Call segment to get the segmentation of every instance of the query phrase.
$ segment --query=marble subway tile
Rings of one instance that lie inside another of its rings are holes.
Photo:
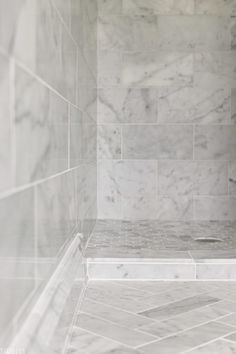
[[[120,159],[121,157],[121,127],[117,125],[99,125],[98,128],[98,159]]]
[[[75,180],[74,171],[69,172],[51,179],[38,185],[37,190],[37,216],[38,254],[40,258],[51,257],[56,258],[64,243],[72,238],[75,225],[76,217]]]
[[[123,158],[128,159],[191,159],[193,155],[193,131],[191,126],[183,126],[171,125],[167,126],[163,125],[135,125],[131,126],[123,126],[122,130],[123,132]]]
[[[160,88],[158,91],[158,122],[162,124],[176,124],[180,123],[195,124],[218,124],[228,123],[230,120],[230,102],[231,98],[230,93],[230,89],[218,87],[220,88],[189,87],[188,86],[180,88]]]
[[[98,120],[100,124],[121,123],[121,124],[132,123],[155,123],[157,120],[157,91],[153,88],[149,88],[133,89],[110,87],[112,88],[100,89],[98,91]]]
[[[12,149],[11,142],[11,128],[10,105],[10,64],[8,59],[0,54],[0,127],[1,125],[0,134],[0,144],[1,148],[0,161],[0,193],[12,187],[13,185],[13,173],[11,165],[12,161],[11,154]]]
[[[225,125],[219,126],[208,126],[207,127],[201,126],[196,126],[195,133],[194,149],[195,159],[203,160],[207,160],[211,159],[216,160],[227,160],[234,159],[236,155],[236,127],[233,125]]]
[[[198,16],[160,16],[158,19],[157,47],[161,50],[192,51],[194,50],[199,51],[208,50],[230,50],[230,43],[229,38],[230,34],[229,21],[229,17]]]
[[[16,96],[15,109],[16,153],[16,181],[17,185],[24,184],[45,177],[63,170],[67,167],[67,145],[68,111],[67,104],[58,96],[49,90],[38,81],[19,68],[16,68],[15,87],[15,98]]]
[[[207,195],[223,195],[228,193],[228,164],[223,161],[160,161],[158,165],[159,176],[158,180],[159,188],[159,194],[166,196],[178,196]]]
[[[194,200],[195,219],[200,220],[236,220],[236,198],[232,197],[225,196],[219,197],[221,196],[215,197],[205,197],[195,197]]]
[[[229,191],[230,195],[236,195],[236,161],[230,161],[229,164]]]
[[[211,353],[218,354],[230,354],[236,352],[236,344],[226,340],[222,339],[218,339],[210,343],[199,347],[191,351],[192,354],[207,354]]]
[[[99,45],[102,50],[140,51],[150,50],[154,50],[156,47],[158,31],[158,22],[156,16],[117,16],[108,14],[110,15],[105,15],[99,16],[98,25],[98,35]]]
[[[78,165],[82,162],[83,154],[82,155],[83,143],[83,121],[82,112],[73,106],[71,104],[70,109],[70,148],[70,167],[74,167]]]
[[[141,350],[148,354],[152,354],[159,352],[168,352],[168,354],[173,354],[182,353],[193,348],[218,338],[232,332],[232,327],[216,322],[211,322],[200,326],[199,326],[179,334],[167,338],[157,342],[152,343],[148,345],[141,347]]]
[[[196,14],[203,15],[214,15],[225,16],[230,15],[228,16],[236,15],[236,4],[234,0],[230,0],[226,1],[222,0],[195,0],[195,10]]]
[[[192,220],[193,218],[193,202],[191,197],[187,196],[157,196],[157,219],[160,220],[169,220],[167,221],[174,220]]]
[[[199,53],[195,53],[195,61],[194,80],[194,84],[198,87],[211,88],[226,87],[232,88],[236,88],[236,51],[220,51],[214,52],[206,51]]]
[[[146,0],[144,5],[143,0],[123,0],[123,9],[124,13],[133,14],[145,15],[150,14],[164,15],[165,14],[176,14],[180,15],[187,14],[194,14],[194,0],[177,0],[179,1],[171,0]]]
[[[231,92],[231,121],[234,125],[236,122],[236,89],[232,89]]]
[[[189,53],[179,52],[168,52],[160,51],[158,52],[149,52],[127,53],[123,54],[122,69],[122,84],[127,86],[140,87],[167,86],[182,86],[188,84],[192,84],[193,80],[193,55]]]

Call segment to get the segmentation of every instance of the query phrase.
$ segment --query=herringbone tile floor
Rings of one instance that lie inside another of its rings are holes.
[[[84,300],[72,331],[71,342],[69,346],[68,354],[176,354],[180,353],[205,354],[227,354],[236,353],[236,282],[138,282],[134,281],[118,282],[99,282],[89,282]]]

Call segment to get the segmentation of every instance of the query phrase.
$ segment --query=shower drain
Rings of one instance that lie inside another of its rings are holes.
[[[223,242],[223,240],[219,238],[213,237],[198,237],[200,238],[196,238],[195,241],[197,242],[208,243],[212,243]]]

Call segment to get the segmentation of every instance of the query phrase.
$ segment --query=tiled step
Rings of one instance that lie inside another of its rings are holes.
[[[172,280],[236,280],[236,258],[218,258],[214,259],[210,258],[192,258],[157,258],[153,259],[133,258],[87,258],[88,275],[90,280]]]

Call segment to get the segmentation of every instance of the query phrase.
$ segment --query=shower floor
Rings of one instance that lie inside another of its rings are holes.
[[[164,222],[149,220],[135,221],[113,220],[98,220],[91,237],[86,250],[86,257],[88,260],[89,275],[93,278],[130,279],[142,278],[161,279],[228,279],[236,279],[236,221],[224,221],[216,222],[204,221],[199,222],[195,221],[191,222]]]

